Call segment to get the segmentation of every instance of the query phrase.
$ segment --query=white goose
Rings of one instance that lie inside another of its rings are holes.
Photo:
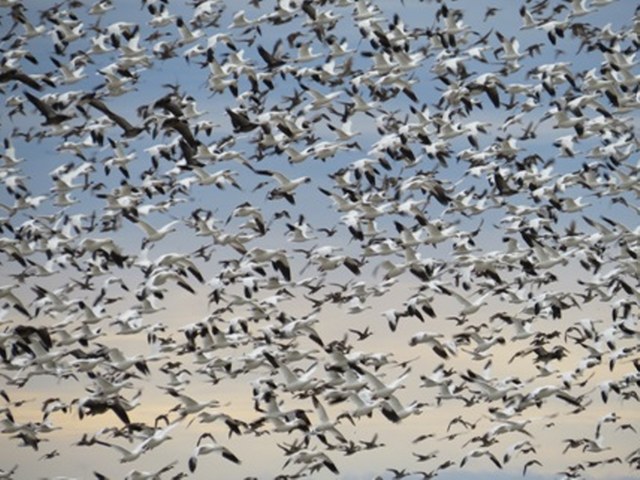
[[[242,462],[226,447],[218,444],[213,436],[209,433],[203,433],[199,438],[196,446],[188,460],[188,465],[189,471],[193,473],[196,469],[199,457],[211,453],[217,453],[227,460],[236,464],[240,464]],[[209,439],[209,443],[201,443],[205,439]]]
[[[165,238],[168,234],[177,231],[176,226],[181,222],[178,220],[173,220],[158,229],[155,228],[145,221],[138,218],[133,221],[146,235],[142,242],[142,248],[145,248],[148,244],[157,242]]]
[[[404,419],[412,415],[417,415],[422,413],[422,408],[428,404],[414,401],[404,406],[395,395],[391,395],[387,398],[381,403],[381,411],[387,419],[394,423],[399,423]]]
[[[319,400],[314,396],[312,396],[313,405],[319,421],[315,423],[309,432],[309,435],[323,436],[325,432],[329,432],[338,440],[343,443],[347,441],[343,434],[337,429],[336,424],[339,423],[340,417],[338,417],[333,421],[330,420],[325,408]]]

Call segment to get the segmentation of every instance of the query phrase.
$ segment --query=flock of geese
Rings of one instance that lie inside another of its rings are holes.
[[[1,272],[0,301],[0,479],[41,478],[153,479],[210,478],[212,470],[227,478],[430,478],[488,469],[565,478],[633,477],[640,467],[638,402],[640,381],[640,226],[638,142],[640,15],[633,2],[609,0],[522,0],[518,2],[327,0],[190,1],[144,0],[135,7],[123,0],[36,2],[0,0],[1,38],[0,90],[3,100],[0,211]]]

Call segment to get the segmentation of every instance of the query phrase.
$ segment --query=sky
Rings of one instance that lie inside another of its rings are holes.
[[[430,472],[441,478],[520,478],[561,478],[580,463],[583,478],[635,478],[638,427],[638,215],[637,70],[638,18],[631,2],[352,1],[162,2],[0,2],[3,57],[0,88],[5,114],[0,120],[4,151],[0,168],[1,333],[0,468],[11,478],[131,478],[172,465],[157,477],[273,478],[297,473],[313,478],[386,479],[403,470],[413,479]],[[402,385],[392,394],[402,405],[421,404],[419,412],[393,423],[376,407],[371,416],[351,421],[344,414],[355,406],[345,393],[348,376],[364,377],[363,396],[376,390],[372,377]],[[118,397],[134,403],[128,413],[130,424],[151,426],[163,414],[170,425],[170,439],[142,451],[135,461],[121,462],[120,448],[134,449],[155,430],[119,435],[126,423],[112,411],[85,417],[84,401]],[[282,410],[304,409],[310,424],[287,434],[262,418],[272,395]],[[218,401],[202,410],[242,421],[241,435],[232,435],[221,420],[209,423],[180,407],[180,393],[201,401]],[[241,462],[237,464],[215,453],[201,456],[193,473],[187,464],[202,433],[209,433]],[[337,470],[311,471],[284,450],[303,441]],[[287,370],[311,376],[314,388],[284,389]],[[318,401],[344,438],[327,433],[324,443],[314,430],[322,421]],[[113,350],[146,360],[147,370],[115,366]],[[424,386],[424,377],[448,371],[453,391]],[[39,101],[72,118],[47,126]],[[543,360],[535,342],[564,351],[561,359]],[[261,250],[278,253],[288,262],[288,271],[260,257]],[[551,386],[564,392],[527,404],[537,389]],[[289,196],[280,193],[280,175],[301,181]],[[440,350],[414,340],[425,331],[438,336]],[[214,88],[217,64],[232,87]],[[58,399],[67,411],[43,412],[50,399]],[[114,395],[97,378],[126,385]],[[180,386],[171,386],[169,372],[184,369]],[[79,358],[96,357],[91,373],[82,370]],[[36,429],[37,449],[19,438]],[[127,138],[120,118],[141,129]],[[508,389],[493,399],[483,383]],[[487,456],[471,457],[478,449],[494,454],[500,469]],[[156,238],[143,224],[171,231]],[[245,116],[250,127],[242,128],[229,111]],[[332,268],[322,264],[335,254],[345,256]],[[299,45],[307,45],[312,58],[300,60]],[[342,348],[349,358],[345,365],[332,350]],[[388,254],[371,254],[381,245],[392,245]],[[113,157],[131,155],[120,170]],[[342,44],[347,52],[339,56],[330,45]],[[77,445],[82,438],[97,440],[92,446]],[[306,152],[304,160],[293,159],[291,151]],[[374,436],[383,446],[364,448]],[[502,431],[524,421],[524,430]],[[372,106],[358,109],[356,96]],[[324,159],[322,146],[336,149]],[[488,78],[496,90],[479,85]],[[196,148],[214,153],[193,156]]]

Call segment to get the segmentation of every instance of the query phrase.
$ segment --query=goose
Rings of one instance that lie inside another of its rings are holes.
[[[374,433],[373,437],[369,440],[361,440],[358,442],[362,445],[362,449],[367,450],[371,450],[376,448],[380,448],[385,446],[385,443],[381,442],[379,442],[378,437],[378,433]]]
[[[499,52],[502,52],[501,59],[508,63],[512,63],[512,67],[517,64],[518,60],[522,59],[525,55],[519,52],[520,45],[518,39],[515,37],[507,38],[499,32],[497,30],[496,36],[501,43],[501,47],[494,51],[494,55]],[[522,18],[526,21],[526,15]],[[495,106],[496,102],[497,101],[492,100]]]
[[[115,334],[122,335],[134,335],[149,329],[149,326],[144,323],[142,318],[136,310],[128,310],[125,315],[119,315],[114,321],[110,322],[109,326],[118,325],[118,330]]]
[[[181,16],[178,16],[175,21],[175,23],[179,30],[180,38],[178,41],[178,45],[181,47],[192,43],[205,36],[205,32],[201,29],[191,30],[185,23]]]
[[[267,249],[259,247],[254,247],[246,252],[246,256],[250,258],[255,262],[259,264],[263,263],[270,262],[273,268],[282,275],[287,282],[291,281],[291,272],[288,257],[286,251],[281,249]]]
[[[248,202],[244,202],[233,209],[231,213],[224,223],[229,224],[232,218],[237,217],[253,217],[258,224],[264,226],[261,229],[262,232],[266,232],[266,223],[264,217],[260,208],[255,206]]]
[[[329,49],[329,59],[339,58],[349,54],[355,52],[355,50],[349,48],[348,41],[345,39],[338,40],[335,36],[331,35],[327,37],[327,41]]]
[[[541,30],[546,33],[547,37],[552,45],[556,45],[558,37],[563,38],[565,29],[569,26],[569,19],[568,17],[563,20],[549,20],[538,22],[534,28]]]
[[[384,311],[383,310],[382,314],[387,321],[389,328],[392,332],[396,330],[398,326],[399,322],[402,317],[408,314],[405,312],[400,312],[395,309],[388,309]]]
[[[172,23],[177,20],[177,16],[170,13],[165,4],[161,4],[157,6],[152,3],[146,6],[152,17],[148,22],[148,24],[155,28],[158,28],[170,25]]]
[[[117,444],[107,442],[99,439],[95,439],[94,442],[96,444],[106,446],[114,449],[120,453],[120,463],[127,463],[136,461],[142,455],[145,453],[145,449],[144,442],[140,443],[132,449],[127,448]]]
[[[527,469],[531,467],[533,465],[537,465],[541,466],[543,465],[539,460],[535,459],[530,459],[532,460],[527,461],[524,466],[523,468],[522,475],[525,476],[527,472]]]
[[[298,177],[294,179],[290,179],[280,172],[269,170],[259,170],[252,167],[251,168],[254,172],[261,175],[271,176],[273,178],[278,182],[278,186],[270,191],[268,195],[268,199],[285,198],[291,205],[295,204],[294,191],[301,185],[311,182],[311,177],[305,176]],[[259,184],[256,188],[260,188],[263,184]]]
[[[229,439],[233,434],[240,435],[242,434],[240,427],[249,428],[249,425],[245,422],[232,417],[224,412],[211,413],[206,411],[202,411],[190,421],[189,425],[198,419],[200,423],[212,423],[222,419],[229,429],[228,435]]]
[[[423,374],[419,376],[422,381],[421,387],[428,388],[439,387],[450,377],[452,373],[444,368],[444,364],[442,362],[433,370],[431,374]]]
[[[168,393],[172,396],[179,399],[180,403],[173,409],[179,412],[178,413],[181,419],[189,415],[196,414],[208,408],[218,407],[220,405],[219,401],[214,399],[207,401],[200,402],[189,396],[183,393],[177,392],[172,390],[168,390]]]
[[[87,75],[84,71],[84,66],[75,67],[74,62],[72,62],[73,69],[71,69],[69,65],[63,64],[58,60],[54,57],[50,57],[52,62],[60,71],[63,77],[59,78],[56,78],[55,81],[57,84],[59,82],[63,84],[74,84],[87,77]],[[77,59],[81,57],[76,57]]]
[[[307,470],[314,472],[320,468],[320,466],[324,466],[336,475],[339,475],[339,470],[335,464],[326,453],[312,449],[301,449],[289,456],[284,464],[283,468],[286,468],[290,464],[304,464],[303,468],[295,475],[299,475],[303,473]]]
[[[252,20],[247,19],[245,10],[238,10],[234,15],[232,19],[232,23],[228,25],[228,29],[237,28],[247,29],[251,27],[255,27],[258,28],[263,19],[262,17]]]
[[[172,252],[171,253],[167,253],[160,256],[152,263],[151,267],[170,268],[186,271],[202,284],[204,281],[204,277],[194,262],[189,257],[189,255]],[[148,253],[147,249],[142,251],[139,258]]]
[[[121,372],[125,372],[132,367],[134,367],[141,373],[145,375],[151,374],[143,354],[138,354],[131,356],[126,356],[118,347],[112,347],[107,349],[106,356],[107,354],[107,364],[116,370]]]
[[[385,400],[384,398],[373,399],[370,393],[367,389],[362,389],[363,383],[360,388],[356,391],[349,392],[348,398],[354,406],[350,409],[341,413],[337,418],[342,418],[344,417],[348,419],[353,423],[354,418],[358,419],[361,417],[371,417],[374,411],[382,407],[382,405]]]
[[[370,239],[369,243],[363,246],[362,255],[365,259],[366,257],[379,256],[386,256],[394,254],[400,251],[402,247],[396,240],[392,239],[385,239],[381,240],[377,239]]]
[[[11,168],[24,161],[25,159],[17,156],[15,147],[12,142],[10,138],[5,138],[3,142],[4,146],[4,152],[1,153],[0,156],[4,162],[4,167]]]
[[[306,63],[314,60],[322,56],[322,54],[313,52],[313,48],[311,42],[308,41],[299,43],[297,47],[297,55],[294,60],[297,63]]]
[[[162,386],[158,388],[171,389],[177,392],[179,392],[187,387],[185,386],[190,383],[189,379],[184,377],[184,375],[191,375],[191,371],[185,368],[178,371],[174,371],[174,370],[164,366],[159,369],[170,377]]]
[[[487,292],[472,301],[471,301],[455,291],[451,289],[450,293],[453,296],[461,303],[463,308],[459,311],[458,315],[462,316],[466,316],[474,314],[482,308],[482,306],[487,305],[486,299],[494,292]]]
[[[300,151],[293,147],[288,144],[284,149],[284,151],[287,155],[290,164],[296,164],[304,162],[308,158],[314,153],[313,147],[308,147]]]
[[[90,37],[90,47],[87,53],[89,56],[94,55],[100,55],[106,53],[111,52],[115,49],[111,45],[106,44],[110,39],[109,35],[105,33],[98,33],[94,36]]]
[[[405,386],[401,384],[408,378],[410,372],[409,369],[402,374],[396,379],[389,383],[384,383],[378,376],[367,370],[363,370],[364,374],[371,391],[373,399],[383,398],[387,398],[393,394],[397,390]]]
[[[527,394],[522,396],[521,397],[517,405],[518,410],[523,410],[529,406],[542,403],[542,401],[549,397],[554,396],[578,408],[583,408],[581,401],[581,397],[576,398],[565,392],[563,388],[556,385],[545,385],[536,388]]]
[[[568,261],[568,258],[574,254],[575,250],[573,249],[560,253],[556,252],[555,250],[551,249],[536,241],[533,241],[533,251],[538,260],[534,264],[535,268],[543,269],[547,269],[559,264],[567,265]]]
[[[157,267],[148,275],[146,280],[140,289],[136,292],[136,296],[140,301],[146,298],[150,295],[153,295],[159,298],[163,298],[165,289],[164,286],[168,281],[173,280],[179,286],[192,294],[195,294],[195,290],[184,280],[184,276],[176,272],[165,267]]]
[[[86,101],[91,106],[105,114],[111,121],[121,128],[123,132],[122,135],[123,138],[134,138],[140,135],[145,129],[144,127],[140,127],[134,126],[123,117],[117,114],[108,108],[104,102],[95,96],[90,95]]]
[[[346,443],[347,441],[343,434],[337,429],[336,424],[339,423],[340,418],[338,417],[333,421],[330,420],[325,408],[315,395],[312,395],[312,400],[314,409],[318,418],[318,422],[312,424],[312,428],[309,430],[308,435],[315,435],[322,439],[324,436],[325,432],[330,432],[336,439],[342,443]]]
[[[133,382],[126,380],[122,380],[120,381],[107,379],[100,375],[89,372],[89,375],[93,380],[95,388],[91,388],[89,391],[94,395],[99,396],[110,396],[119,393],[122,388],[133,388],[134,386]]]
[[[313,377],[317,366],[317,362],[312,364],[306,371],[299,375],[295,373],[286,365],[280,362],[267,351],[263,352],[265,357],[273,367],[279,370],[284,380],[283,388],[287,391],[292,392],[308,390],[317,385],[319,380]]]
[[[616,231],[617,229],[612,229],[601,223],[583,215],[583,220],[590,226],[598,231],[591,236],[586,239],[591,244],[599,242],[609,243],[615,241],[622,236],[622,232]]]
[[[55,19],[55,27],[50,32],[57,52],[64,52],[65,46],[81,38],[85,33],[83,29],[85,24],[76,18],[64,17],[56,14]]]
[[[161,415],[156,417],[152,434],[142,441],[142,448],[146,451],[152,450],[168,440],[172,439],[170,432],[181,423],[179,420],[170,424],[167,415]],[[162,418],[167,424],[165,428],[159,428],[158,423]]]
[[[417,458],[416,459],[417,462],[425,462],[427,461],[438,457],[439,451],[435,450],[426,454],[420,454],[412,451],[412,455]],[[415,473],[417,472],[412,472]]]
[[[382,401],[380,409],[381,413],[390,421],[394,423],[399,423],[404,419],[412,415],[418,415],[422,413],[422,408],[427,405],[426,403],[414,401],[404,406],[395,395],[391,394]]]
[[[470,451],[465,454],[460,463],[460,467],[464,467],[464,466],[470,458],[479,458],[485,456],[489,458],[499,469],[502,469],[502,465],[495,455],[487,449],[480,448],[476,449]]]
[[[584,202],[582,197],[570,198],[572,197],[566,197],[559,200],[562,212],[574,213],[582,211],[593,204]]]
[[[135,151],[125,155],[124,148],[126,145],[121,142],[117,142],[109,139],[110,144],[114,150],[114,155],[103,160],[105,172],[108,176],[112,167],[118,168],[125,178],[131,177],[128,170],[128,166],[136,157]]]
[[[41,367],[45,370],[49,368],[55,368],[57,361],[69,351],[66,348],[54,349],[52,341],[48,331],[35,330],[29,329],[25,329],[18,333],[23,341],[23,348],[26,354],[23,358],[27,361],[28,365],[32,366]],[[19,330],[14,329],[14,333]]]
[[[76,167],[72,164],[69,164],[62,168],[56,169],[50,173],[51,177],[54,182],[54,187],[50,190],[54,193],[61,193],[69,192],[73,190],[81,189],[86,190],[88,187],[88,177],[95,169],[94,165],[89,162],[84,162]],[[74,183],[74,180],[79,177],[84,177],[85,179],[82,184]]]
[[[440,357],[444,359],[448,359],[450,355],[456,355],[457,351],[453,342],[443,342],[439,339],[445,338],[443,334],[423,331],[415,334],[410,338],[409,343],[411,347],[421,344],[425,344],[430,345],[434,352]]]
[[[125,477],[125,480],[156,480],[160,479],[161,475],[173,469],[178,462],[174,461],[161,468],[154,472],[142,471],[135,469],[129,471]]]
[[[522,25],[520,26],[520,30],[532,29],[537,26],[539,22],[535,20],[531,12],[527,9],[525,5],[522,5],[519,10],[519,13],[522,21]]]
[[[313,228],[309,223],[305,222],[303,214],[301,214],[296,224],[290,223],[285,223],[288,229],[287,236],[289,241],[297,243],[305,242],[311,240],[317,239],[317,237],[313,235]]]
[[[205,431],[198,439],[196,446],[188,460],[188,467],[190,472],[193,473],[196,469],[198,462],[200,456],[212,453],[219,453],[222,457],[231,462],[239,465],[241,462],[236,455],[231,452],[227,447],[218,444],[213,436],[209,433]],[[206,439],[210,440],[207,444],[202,442]]]
[[[361,299],[357,297],[353,297],[347,304],[347,309],[348,307],[347,313],[350,315],[355,315],[363,312],[373,307],[369,305],[365,305]]]
[[[45,118],[43,125],[50,126],[58,126],[67,121],[73,118],[71,115],[57,111],[53,108],[48,103],[26,91],[25,90],[24,95]]]
[[[512,324],[515,330],[514,334],[510,338],[511,341],[522,340],[529,338],[535,335],[536,331],[532,331],[532,321],[516,316],[513,317],[509,317],[508,323]]]
[[[518,432],[522,433],[527,436],[533,438],[533,435],[524,428],[532,421],[529,419],[521,421],[517,421],[510,419],[504,422],[494,426],[489,432],[489,439],[506,433],[514,432]]]
[[[496,335],[489,337],[482,337],[477,331],[471,331],[470,333],[465,332],[455,335],[456,341],[466,341],[466,339],[472,340],[477,344],[474,348],[468,352],[476,358],[482,359],[489,355],[488,352],[494,345],[499,344],[503,345],[506,343],[506,339],[500,335]]]
[[[364,388],[367,385],[366,380],[360,372],[351,367],[348,367],[343,371],[342,378],[345,381],[340,384],[340,390],[347,393],[355,392],[359,394],[361,393],[365,395],[364,399],[370,398],[370,394],[367,398],[367,392],[366,394]],[[357,403],[356,399],[352,398],[356,403]]]
[[[255,130],[259,126],[258,123],[251,121],[247,113],[239,109],[226,108],[226,112],[229,116],[231,120],[235,133],[244,132],[249,132]],[[228,86],[233,84],[221,84],[218,86]],[[216,84],[218,85],[219,80]]]
[[[13,292],[13,290],[18,288],[18,284],[12,284],[10,285],[6,285],[0,286],[0,299],[2,299],[14,308],[19,312],[29,318],[31,318],[31,315],[23,303]]]
[[[265,399],[267,403],[267,409],[262,417],[250,424],[250,427],[253,431],[266,421],[268,421],[272,424],[274,432],[285,432],[289,433],[295,430],[300,430],[306,433],[309,431],[311,423],[308,418],[305,411],[300,409],[283,412],[280,408],[274,395],[269,390],[265,395]]]
[[[214,325],[212,325],[210,330],[208,329],[203,329],[204,333],[200,333],[204,338],[202,342],[201,352],[203,353],[209,351],[231,347],[233,348],[238,346],[243,340],[243,334],[227,333],[223,332]]]
[[[314,324],[318,323],[319,319],[313,315],[305,317],[286,321],[282,327],[273,328],[269,329],[278,337],[282,339],[293,339],[298,337],[303,334],[307,335],[315,342],[322,345],[322,341],[317,331],[313,326]],[[284,317],[280,316],[281,320]]]
[[[177,231],[176,225],[180,224],[180,220],[174,220],[157,229],[152,226],[147,222],[138,218],[131,219],[146,235],[141,244],[141,248],[146,248],[150,243],[154,243],[159,241],[166,237],[170,233]]]
[[[24,182],[27,178],[18,175],[14,175],[7,172],[7,175],[2,178],[5,187],[9,192],[13,194],[20,191],[27,192],[28,190]]]
[[[560,156],[563,157],[574,157],[581,152],[574,149],[575,143],[578,139],[575,135],[567,135],[556,138],[553,145],[559,149],[561,153]]]
[[[534,445],[528,440],[523,440],[510,445],[503,456],[502,464],[505,465],[514,458],[516,454],[525,454],[533,452],[533,453],[537,453]]]
[[[18,446],[30,447],[37,451],[39,448],[39,444],[44,441],[48,441],[48,439],[44,439],[37,436],[37,432],[33,428],[29,428],[25,430],[22,430],[16,434],[9,437],[10,438],[16,438],[21,440],[23,442]]]
[[[453,226],[442,227],[431,223],[428,223],[425,227],[427,230],[429,235],[423,240],[423,243],[435,245],[446,241],[458,235],[457,229]]]
[[[571,11],[568,16],[568,18],[574,18],[584,16],[596,10],[587,7],[587,0],[571,0]]]
[[[11,468],[12,469],[5,470],[4,468],[0,469],[0,479],[5,480],[10,480],[12,479],[14,474],[17,470],[18,468],[18,463]]]
[[[238,173],[229,169],[223,169],[211,174],[208,173],[200,167],[194,166],[192,169],[196,175],[198,184],[202,186],[214,185],[220,189],[224,189],[226,185],[230,185],[239,190],[243,190],[234,178]],[[193,158],[198,158],[198,154]]]
[[[603,446],[603,438],[601,432],[597,432],[595,439],[589,439],[587,438],[583,439],[583,443],[582,450],[584,452],[599,453],[613,449],[611,446]]]

